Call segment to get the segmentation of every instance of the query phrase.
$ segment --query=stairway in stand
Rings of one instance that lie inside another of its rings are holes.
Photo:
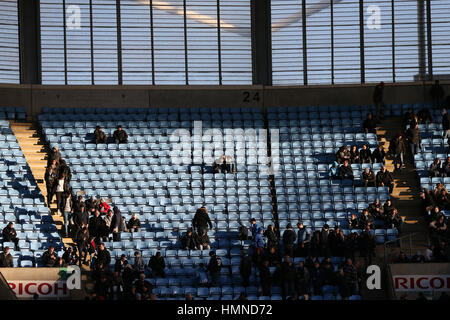
[[[408,150],[405,159],[406,164],[400,172],[394,172],[393,160],[389,155],[386,161],[386,167],[392,174],[394,178],[395,186],[394,190],[391,196],[393,204],[398,210],[399,214],[404,218],[404,227],[402,236],[415,233],[411,243],[405,243],[403,247],[406,251],[406,255],[414,255],[418,249],[424,254],[428,243],[427,229],[425,221],[421,213],[421,202],[419,195],[421,191],[417,174],[413,164],[413,159]],[[377,134],[379,143],[384,146],[386,153],[389,147],[389,142],[393,136],[402,131],[401,124],[401,117],[390,117],[382,121],[377,128]]]

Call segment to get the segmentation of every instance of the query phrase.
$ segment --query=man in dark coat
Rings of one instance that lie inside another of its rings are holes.
[[[353,180],[354,178],[353,171],[351,165],[350,165],[348,160],[344,160],[344,162],[342,166],[341,166],[339,170],[339,174],[341,179],[349,179]]]
[[[107,270],[109,270],[109,266],[111,262],[111,257],[109,252],[105,247],[103,243],[100,243],[97,253],[96,268],[96,269],[100,269],[103,268]]]
[[[107,137],[105,133],[103,131],[101,127],[102,126],[97,126],[95,130],[94,131],[94,141],[96,144],[101,143],[106,143],[107,141]]]
[[[242,250],[241,255],[240,270],[240,274],[242,278],[244,287],[248,287],[249,285],[249,279],[251,275],[252,269],[252,263],[251,259],[247,254],[246,250]]]
[[[420,132],[417,122],[414,126],[409,128],[406,133],[407,140],[408,140],[413,157],[417,154],[418,150],[418,149],[422,147],[422,144]]]
[[[212,223],[205,207],[203,206],[197,210],[192,222],[193,228],[197,230],[197,234],[202,234],[202,230],[207,230],[209,224],[210,229],[212,229]]]
[[[291,261],[291,259],[287,254],[284,258],[284,260],[281,265],[281,278],[283,286],[282,289],[284,300],[288,296],[294,295],[295,291],[296,273],[296,269],[294,265]]]
[[[3,229],[2,234],[3,239],[3,243],[6,242],[13,242],[15,246],[15,250],[18,250],[18,243],[19,239],[17,237],[17,233],[14,227],[14,223],[13,222],[9,222],[7,226]]]
[[[116,143],[126,143],[128,138],[128,136],[125,130],[124,131],[120,125],[119,125],[117,129],[117,130],[114,131],[113,136],[114,139]]]
[[[377,173],[376,178],[377,187],[389,187],[389,193],[393,193],[392,192],[394,188],[394,180],[391,174],[384,165],[383,167],[382,165],[382,169]]]
[[[370,226],[366,226],[365,230],[361,233],[359,239],[360,249],[360,253],[361,257],[364,257],[365,262],[366,266],[368,266],[372,264],[372,257],[374,254],[376,246],[376,241],[375,236],[371,233]]]
[[[271,292],[272,280],[271,273],[269,267],[269,261],[265,259],[259,267],[259,274],[262,290],[263,295],[266,296],[271,296]]]
[[[42,255],[42,261],[45,267],[53,267],[57,266],[57,263],[59,259],[57,254],[54,249],[55,249],[54,246],[50,246],[48,250]]]
[[[325,224],[322,229],[320,235],[320,250],[321,254],[323,257],[327,257],[330,256],[330,251],[328,238],[329,234],[329,226],[326,224]]]
[[[89,246],[89,240],[90,238],[88,228],[86,227],[81,226],[77,232],[74,240],[75,240],[78,249],[79,261],[80,267],[82,263],[87,263],[87,257]],[[84,257],[82,261],[82,257],[81,259],[83,253],[84,253]]]
[[[267,246],[268,248],[273,247],[277,247],[279,242],[279,241],[278,237],[276,233],[273,225],[269,225],[267,229],[264,233],[264,235],[267,239]]]
[[[286,229],[283,234],[283,243],[285,250],[286,255],[291,256],[289,257],[294,257],[293,250],[294,244],[296,240],[297,236],[289,222],[286,227]]]
[[[373,118],[373,117],[371,113],[368,113],[366,119],[363,123],[363,126],[365,133],[376,133],[376,122]]]
[[[380,82],[375,88],[374,90],[373,97],[373,103],[375,104],[376,108],[376,117],[377,121],[382,120],[383,120],[384,116],[384,112],[385,106],[383,100],[384,86],[384,82]]]
[[[97,210],[95,210],[95,214],[89,220],[89,227],[88,225],[90,237],[91,236],[92,236],[96,238],[96,243],[100,243],[100,238],[103,237],[105,228],[105,222],[101,216],[100,217],[100,212]]]
[[[4,252],[0,253],[0,267],[4,267],[11,268],[14,266],[13,262],[13,258],[11,254],[9,253],[10,249],[8,246],[6,246],[3,251]]]
[[[443,134],[444,139],[450,137],[450,116],[445,108],[444,107],[441,111],[442,119],[442,128],[444,135]]]
[[[197,240],[192,231],[193,230],[188,229],[186,234],[181,238],[182,248],[185,250],[197,250],[199,247]]]
[[[120,232],[122,231],[120,227],[122,218],[121,212],[119,208],[115,206],[113,209],[114,214],[113,214],[110,227],[110,231],[113,235],[113,241],[120,241],[121,239]]]
[[[375,163],[385,163],[385,159],[386,153],[384,150],[383,146],[380,145],[373,151],[372,156],[372,162]]]
[[[153,276],[156,277],[161,277],[165,278],[166,276],[164,269],[165,269],[165,262],[163,257],[162,257],[160,252],[156,252],[156,254],[150,258],[148,266],[151,268]]]

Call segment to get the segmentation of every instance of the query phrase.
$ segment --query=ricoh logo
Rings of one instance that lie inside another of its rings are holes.
[[[257,165],[260,172],[271,174],[277,173],[279,166],[279,129],[271,129],[269,132],[265,129],[254,129],[228,128],[223,130],[214,128],[203,130],[202,121],[195,121],[192,136],[190,131],[186,129],[178,129],[173,132],[169,139],[171,146],[170,156],[173,165],[180,165],[203,164],[212,166],[214,162],[223,156],[232,158],[235,164]],[[269,137],[270,139],[271,152],[269,157],[268,148]]]

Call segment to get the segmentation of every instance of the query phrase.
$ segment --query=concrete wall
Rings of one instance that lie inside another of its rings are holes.
[[[33,85],[0,85],[1,106],[26,106],[28,116],[34,119],[41,113],[43,107],[140,107],[144,108],[155,107],[255,107],[261,108],[273,106],[341,105],[362,105],[371,104],[374,85],[366,85],[303,86],[276,87],[250,86],[55,86]],[[385,93],[385,101],[387,104],[425,102],[430,100],[429,93],[430,84],[418,83],[386,84]],[[448,96],[450,92],[450,81],[442,82]]]

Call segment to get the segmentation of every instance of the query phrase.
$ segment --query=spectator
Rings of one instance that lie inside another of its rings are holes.
[[[182,247],[185,250],[197,250],[199,246],[197,242],[197,240],[193,234],[192,230],[190,229],[188,229],[186,234],[182,237],[181,241]]]
[[[422,145],[420,132],[417,122],[416,124],[408,129],[406,133],[407,140],[408,140],[413,157],[417,154],[419,148],[422,149]]]
[[[103,232],[105,236],[106,234],[109,238],[109,234],[111,229],[111,224],[113,216],[112,212],[110,209],[106,214],[104,218],[105,226],[105,230]]]
[[[322,287],[324,280],[324,278],[322,270],[318,261],[314,262],[314,266],[311,271],[311,280],[312,284],[313,292],[316,295],[321,295],[322,293]]]
[[[448,193],[446,189],[443,189],[437,198],[436,201],[440,208],[442,208],[445,210],[450,210],[450,196]]]
[[[351,296],[350,291],[345,280],[345,275],[344,271],[342,267],[340,267],[336,275],[336,284],[339,293],[344,300]]]
[[[379,84],[375,86],[375,89],[373,95],[373,102],[376,108],[376,118],[377,122],[384,119],[384,115],[385,105],[383,101],[384,83],[385,82],[380,82]]]
[[[440,237],[445,236],[445,232],[447,231],[447,225],[445,221],[445,217],[444,215],[440,215],[429,224],[430,233],[430,237],[434,239],[438,239]]]
[[[321,256],[325,257],[329,257],[330,256],[329,239],[328,240],[329,234],[329,228],[328,224],[324,224],[324,225],[320,233],[320,252]]]
[[[394,159],[393,164],[394,162],[394,168],[395,168],[394,172],[399,171],[401,171],[401,169],[404,163],[404,157],[406,150],[405,143],[404,145],[403,135],[399,132],[390,142],[389,150],[392,155],[393,155]]]
[[[351,259],[348,258],[344,267],[343,268],[345,285],[349,288],[350,295],[355,294],[357,294],[359,290],[358,285],[358,278],[357,271]]]
[[[443,162],[442,169],[442,173],[444,177],[450,177],[450,157],[449,155],[444,163]]]
[[[410,262],[408,258],[405,253],[406,252],[401,251],[399,256],[395,261],[395,263],[408,263]]]
[[[109,252],[105,247],[104,243],[100,243],[97,251],[96,268],[97,269],[101,269],[101,266],[107,270],[109,270],[109,266],[111,262],[111,257]]]
[[[78,257],[71,246],[68,246],[63,255],[62,256],[67,266],[68,265],[76,265],[78,262]]]
[[[351,147],[350,154],[350,163],[353,164],[359,164],[361,160],[360,159],[360,155],[356,145],[354,145]]]
[[[78,231],[76,236],[75,241],[77,245],[79,258],[80,265],[81,267],[82,260],[81,262],[81,258],[84,252],[84,254],[83,263],[86,264],[87,262],[87,257],[90,245],[89,241],[90,239],[88,228],[82,226]]]
[[[136,213],[132,215],[132,216],[128,222],[127,227],[130,232],[139,232],[141,229],[141,224],[139,219],[138,218],[138,217]]]
[[[265,260],[260,264],[259,269],[259,276],[262,289],[262,292],[263,296],[271,296],[272,277],[271,274],[269,267],[269,260]]]
[[[69,234],[69,227],[72,226],[73,202],[72,188],[70,187],[69,186],[69,190],[65,193],[63,203],[64,201],[63,209],[64,207],[63,214],[63,221],[64,233],[68,238]]]
[[[94,131],[94,141],[96,144],[101,143],[107,143],[107,137],[105,133],[103,131],[101,127],[102,126],[97,126],[95,130]]]
[[[336,157],[338,164],[340,164],[344,163],[345,160],[350,160],[350,155],[351,157],[350,151],[347,146],[343,146],[341,147],[340,147],[336,155]]]
[[[291,223],[287,223],[286,229],[283,234],[283,244],[285,249],[285,253],[287,256],[294,257],[293,250],[294,244],[296,240],[297,236],[292,227]]]
[[[11,242],[14,243],[15,249],[15,250],[19,250],[18,245],[19,240],[17,236],[17,233],[14,227],[14,223],[13,222],[9,222],[7,226],[3,229],[2,234],[3,239],[3,243],[7,242]]]
[[[73,215],[73,221],[75,229],[75,235],[77,234],[80,229],[84,226],[87,226],[89,222],[89,216],[88,212],[86,212],[84,203],[79,206],[79,211],[75,211],[75,213]]]
[[[360,151],[359,150],[360,157],[360,161],[362,164],[367,163],[371,163],[372,161],[372,155],[371,151],[366,144],[363,144],[363,145]]]
[[[370,204],[368,209],[370,214],[375,218],[373,219],[379,219],[384,217],[383,212],[384,214],[384,208],[379,199],[377,198],[374,202]]]
[[[243,224],[241,224],[239,228],[239,238],[241,241],[245,241],[249,239],[248,232],[248,228]]]
[[[215,251],[211,251],[209,254],[210,258],[207,270],[209,272],[211,281],[210,281],[212,286],[217,286],[219,283],[219,279],[220,273],[222,266],[222,262],[221,258],[216,255]]]
[[[270,247],[267,253],[266,254],[265,259],[269,261],[270,265],[271,266],[275,266],[276,264],[281,262],[281,258],[279,253],[276,249],[275,247]]]
[[[256,254],[258,258],[260,255],[261,257],[264,246],[264,242],[263,238],[264,230],[262,227],[259,227],[256,235],[254,239],[254,246],[256,250]]]
[[[330,180],[337,179],[340,177],[339,174],[339,165],[337,161],[334,161],[332,165],[331,165],[329,169],[328,176]]]
[[[202,230],[208,230],[208,224],[210,228],[212,231],[212,223],[205,207],[203,205],[201,208],[197,209],[197,210],[192,222],[193,229],[197,229],[197,234],[202,234]]]
[[[384,164],[385,163],[385,159],[386,153],[384,150],[383,146],[380,145],[373,151],[372,156],[372,162],[375,163],[380,163]]]
[[[420,110],[419,110],[417,114],[419,124],[425,124],[432,123],[433,121],[432,116],[429,110],[429,109],[424,107]]]
[[[277,247],[279,243],[279,239],[277,233],[276,233],[273,225],[271,224],[269,225],[268,225],[267,229],[264,233],[264,235],[267,239],[267,246],[268,248],[273,247]]]
[[[298,261],[298,266],[296,270],[296,290],[299,295],[309,294],[309,290],[310,276],[309,271],[305,266],[303,261]]]
[[[55,195],[56,193],[57,205],[57,209],[58,215],[61,214],[62,216],[64,209],[64,204],[65,196],[69,191],[70,193],[69,186],[69,185],[65,178],[65,174],[63,172],[62,174],[59,178],[59,179],[54,182],[53,191],[52,191]]]
[[[227,156],[223,155],[222,156],[214,161],[212,171],[213,169],[213,173],[217,173],[221,172],[222,173],[226,173],[226,157]]]
[[[101,198],[98,204],[98,210],[99,210],[101,214],[105,214],[109,212],[111,209],[111,208],[107,202],[106,202],[102,199]]]
[[[231,156],[228,156],[226,162],[226,172],[229,173],[236,173],[236,165]]]
[[[94,288],[93,298],[96,300],[109,300],[110,296],[111,284],[106,275],[101,275],[100,280],[95,283]]]
[[[54,160],[56,160],[56,164],[59,165],[61,158],[61,154],[59,148],[56,146],[54,146],[50,152],[48,159],[48,164],[52,164]]]
[[[372,257],[374,256],[376,247],[376,240],[375,235],[371,231],[370,225],[366,225],[363,232],[361,232],[359,239],[360,250],[360,254],[364,259],[365,265],[368,266],[372,264]]]
[[[358,229],[360,228],[360,224],[359,226],[360,221],[355,213],[351,213],[351,216],[349,220],[349,225],[350,229]]]
[[[386,215],[387,225],[390,228],[395,228],[398,230],[399,234],[402,232],[403,219],[402,218],[398,213],[398,211],[395,207],[391,212],[393,212],[389,215]]]
[[[89,219],[89,223],[88,227],[89,231],[89,235],[95,238],[97,244],[98,243],[99,243],[101,238],[103,238],[105,231],[106,227],[106,223],[105,222],[100,215],[100,212],[97,210],[94,211],[94,216],[93,216]]]
[[[137,277],[141,276],[139,275],[145,273],[145,262],[138,251],[135,251],[134,255],[134,259],[133,268]]]
[[[114,131],[113,136],[114,139],[117,144],[122,143],[126,143],[128,139],[128,136],[125,130],[124,131],[120,125],[116,128],[118,129]]]
[[[295,292],[296,270],[296,269],[294,265],[291,261],[291,259],[289,255],[284,256],[284,260],[281,265],[281,274],[283,298],[286,299],[287,296],[292,296]]]
[[[430,95],[432,99],[433,108],[439,108],[443,102],[443,101],[445,94],[443,87],[440,85],[439,80],[435,80],[434,84],[431,88],[430,91]]]
[[[165,278],[166,277],[165,268],[165,263],[164,259],[161,255],[161,252],[157,251],[155,255],[150,258],[148,266],[151,268],[152,273],[153,277],[161,277]]]
[[[61,159],[59,164],[58,175],[59,176],[65,175],[64,176],[65,178],[65,182],[69,185],[72,177],[71,171],[69,166],[67,165],[65,160]]]
[[[351,165],[350,165],[348,160],[344,160],[344,162],[342,166],[341,166],[339,170],[339,174],[341,179],[348,179],[353,180],[354,178],[353,171]]]
[[[248,287],[249,285],[249,279],[251,275],[252,271],[252,263],[251,259],[247,254],[246,250],[242,250],[241,253],[240,272],[241,277],[243,282],[242,282],[244,287]]]
[[[310,253],[310,249],[311,231],[305,228],[302,222],[300,222],[296,225],[299,229],[297,232],[297,255],[301,257],[305,257],[309,255]]]
[[[53,187],[58,176],[58,167],[57,160],[53,158],[53,161],[47,166],[44,178],[46,183],[47,195],[47,204],[50,205],[52,201],[54,195],[53,190],[54,192]]]
[[[376,183],[376,179],[375,174],[373,170],[367,167],[368,168],[365,168],[363,173],[362,174],[362,179],[364,183],[364,187],[375,187]]]
[[[208,286],[208,278],[206,270],[203,263],[200,263],[199,266],[196,271],[195,275],[197,282],[198,286],[203,287]]]
[[[198,238],[199,249],[202,250],[210,250],[210,240],[207,234],[206,230],[202,230],[202,234],[199,235]]]
[[[362,215],[360,215],[359,220],[359,227],[364,230],[365,229],[373,224],[374,220],[374,219],[370,214],[368,209],[364,209]]]
[[[425,257],[422,255],[420,250],[419,249],[413,257],[412,256],[411,262],[416,263],[421,263],[425,262]]]
[[[389,191],[390,195],[393,191],[394,187],[394,182],[393,178],[391,174],[386,168],[385,166],[382,166],[381,170],[377,173],[376,178],[377,187],[388,187],[389,189]]]
[[[117,272],[120,276],[125,269],[125,268],[128,263],[127,258],[125,254],[121,254],[120,258],[118,259],[116,259],[116,261],[114,265],[114,271],[115,273]]]
[[[139,275],[139,279],[136,280],[133,285],[132,291],[135,295],[136,296],[136,300],[150,300],[150,296],[153,290],[153,286],[150,282],[146,280],[146,277],[143,273]]]
[[[10,248],[7,246],[5,246],[3,251],[4,252],[0,253],[0,267],[3,267],[10,268],[14,267],[13,258],[9,251],[10,251]]]
[[[450,137],[450,116],[445,108],[444,107],[441,111],[442,119],[443,137],[445,139]]]
[[[367,133],[375,133],[376,135],[376,122],[371,113],[368,113],[363,123],[363,128],[366,134]]]
[[[250,222],[251,223],[250,230],[252,234],[252,239],[254,239],[256,235],[259,228],[258,226],[255,218],[252,218]]]
[[[113,210],[113,214],[110,227],[110,231],[108,232],[112,233],[113,237],[113,241],[120,241],[121,239],[121,232],[124,231],[122,227],[122,217],[120,209],[118,207],[114,206]]]
[[[50,246],[48,250],[42,254],[42,261],[45,267],[56,267],[59,259],[54,247],[55,246]]]
[[[435,159],[431,165],[430,164],[429,172],[431,177],[440,177],[444,174],[442,174],[441,162],[439,158],[435,158]]]
[[[412,127],[414,127],[417,122],[417,117],[414,113],[412,108],[408,108],[407,112],[405,113],[403,117],[402,122],[403,131],[406,131],[407,126]]]

